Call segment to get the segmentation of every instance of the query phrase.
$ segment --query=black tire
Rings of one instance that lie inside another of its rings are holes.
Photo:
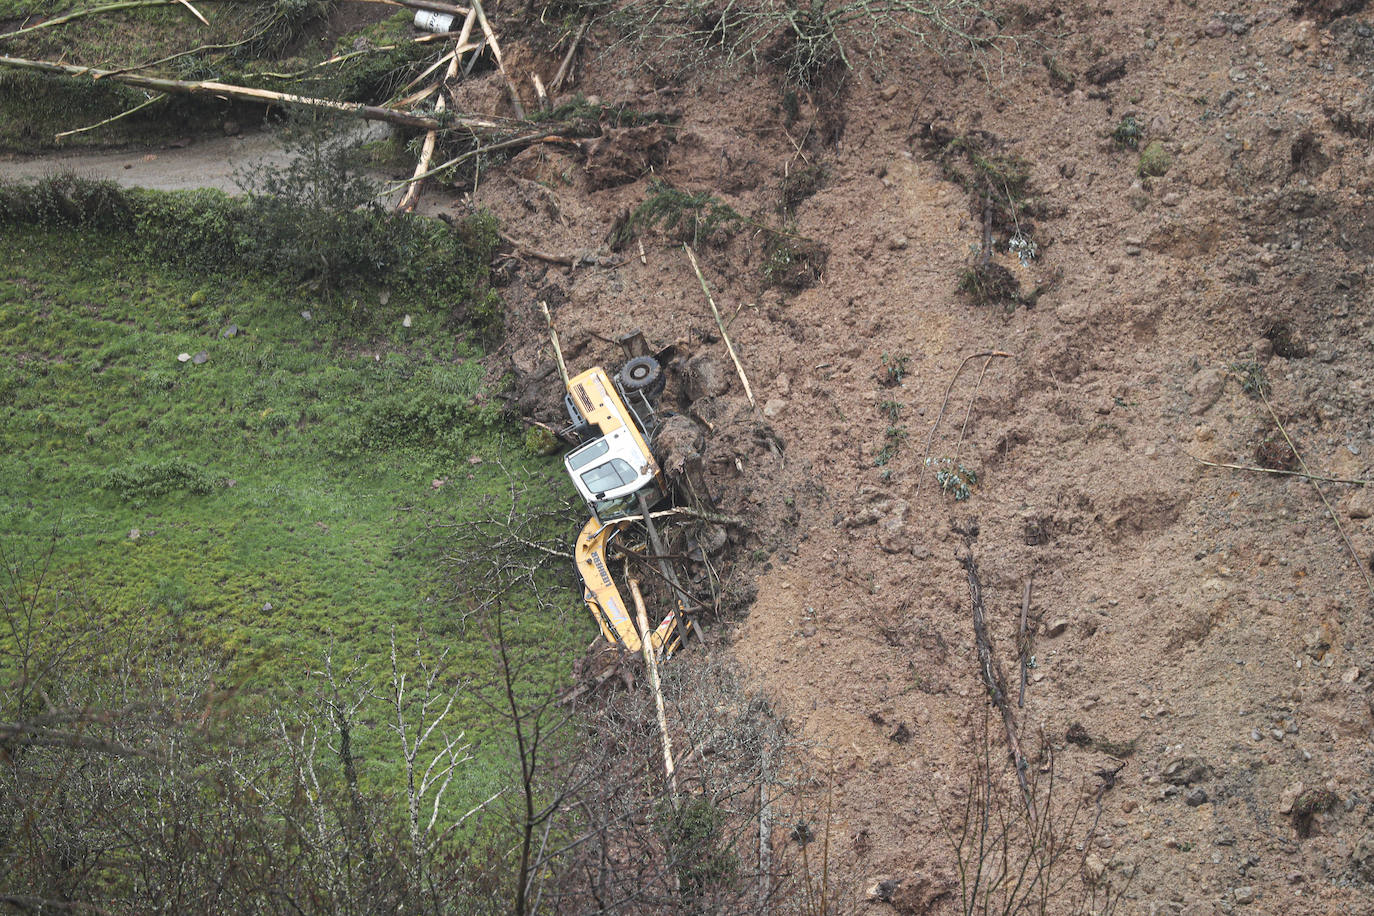
[[[626,391],[643,391],[651,397],[661,391],[665,382],[661,365],[657,360],[649,356],[633,357],[624,364],[619,374],[619,381]]]

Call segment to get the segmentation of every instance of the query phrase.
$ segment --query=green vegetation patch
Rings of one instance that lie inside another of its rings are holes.
[[[370,332],[330,317],[336,306],[255,273],[179,272],[127,235],[26,225],[0,226],[0,243],[11,253],[0,266],[0,545],[8,557],[40,555],[56,533],[52,585],[78,598],[66,613],[96,614],[93,624],[135,620],[168,631],[183,650],[223,663],[243,696],[282,696],[302,689],[331,645],[336,664],[358,663],[377,676],[387,669],[392,631],[403,646],[423,633],[423,652],[448,655],[452,676],[473,684],[491,676],[491,648],[465,597],[492,566],[483,556],[454,555],[452,534],[511,510],[519,518],[565,506],[569,494],[558,459],[534,456],[503,418],[476,349],[454,325],[446,304],[411,291],[374,304]],[[527,664],[522,683],[544,683],[559,678],[594,631],[565,569],[540,578],[548,592],[509,594],[506,633]],[[504,774],[494,712],[463,691],[449,720],[466,731],[478,759],[465,765],[451,800],[456,809],[488,796]],[[362,752],[387,738],[380,722],[356,738]],[[395,791],[384,771],[375,789]]]
[[[678,242],[689,242],[695,246],[703,244],[719,245],[728,241],[743,225],[744,219],[735,209],[706,191],[692,193],[672,186],[658,179],[650,181],[647,197],[612,231],[612,246],[618,248],[645,231],[657,229]]]
[[[1161,141],[1156,140],[1149,143],[1139,154],[1138,173],[1140,177],[1160,177],[1166,174],[1172,166],[1173,160],[1171,155]]]
[[[384,289],[427,302],[451,304],[451,316],[489,338],[501,330],[500,302],[487,285],[490,261],[500,242],[495,222],[488,214],[474,214],[454,225],[409,215],[393,215],[375,203],[373,185],[351,174],[342,162],[346,149],[334,147],[297,158],[285,172],[263,177],[258,195],[234,197],[212,190],[172,193],[121,188],[113,183],[60,175],[31,185],[0,185],[0,226],[29,226],[110,231],[132,240],[128,254],[151,264],[293,279],[331,301],[327,313],[365,329],[377,310],[365,303]]]

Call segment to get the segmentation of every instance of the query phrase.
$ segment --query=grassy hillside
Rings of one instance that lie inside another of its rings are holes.
[[[38,554],[56,536],[54,581],[107,622],[132,620],[162,629],[182,645],[225,662],[237,685],[256,695],[296,690],[327,647],[381,676],[393,627],[404,642],[424,628],[426,652],[449,651],[455,677],[479,683],[492,669],[487,638],[460,618],[463,578],[486,570],[441,560],[451,549],[452,528],[509,505],[512,477],[522,481],[524,512],[559,505],[570,495],[556,460],[531,457],[494,404],[475,350],[444,308],[398,295],[372,301],[367,335],[336,317],[360,305],[305,298],[268,279],[176,272],[114,236],[64,229],[0,228],[0,242],[11,255],[0,264],[0,541],[9,557]],[[531,680],[555,677],[593,629],[568,589],[560,607],[516,615],[511,641],[538,650]],[[478,744],[479,759],[464,772],[471,794],[494,782],[502,754],[490,745],[491,712],[464,693],[453,718]],[[387,757],[379,746],[365,748],[372,759]]]

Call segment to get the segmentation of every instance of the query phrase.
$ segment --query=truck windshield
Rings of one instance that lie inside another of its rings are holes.
[[[641,495],[645,497],[647,504],[651,506],[657,505],[664,497],[663,493],[655,484],[651,483],[640,490],[617,498],[597,501],[592,506],[595,515],[603,523],[627,517],[638,517],[640,513],[639,499]]]
[[[570,454],[567,459],[569,469],[575,471],[584,467],[592,461],[604,455],[609,451],[610,445],[606,438],[601,438]]]
[[[614,458],[609,461],[586,471],[581,474],[582,481],[591,492],[599,494],[634,482],[637,476],[629,463],[619,458]]]

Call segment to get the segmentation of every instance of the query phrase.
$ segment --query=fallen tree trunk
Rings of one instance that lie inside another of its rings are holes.
[[[470,8],[442,2],[435,0],[372,0],[378,2],[419,10],[424,10],[453,15],[457,17],[467,16],[471,12]]]
[[[149,76],[138,73],[104,70],[49,61],[0,56],[0,66],[79,77],[88,77],[93,80],[107,79],[136,87],[162,92],[199,96],[208,96],[260,103],[319,108],[366,120],[379,121],[416,129],[440,131],[453,128],[462,128],[478,133],[513,129],[516,123],[503,120],[454,114],[441,119],[379,106],[310,97],[208,81],[189,81]]]
[[[428,171],[436,147],[438,132],[430,129],[425,135],[421,153],[414,171],[414,176],[400,202],[396,208],[397,212],[411,212],[418,202],[423,180],[422,176]],[[438,96],[435,106],[436,113],[441,114],[447,110],[447,100],[443,91],[450,81],[456,78],[461,62],[461,49],[465,47],[473,26],[475,14],[469,13],[466,19],[443,77],[438,84]]]

